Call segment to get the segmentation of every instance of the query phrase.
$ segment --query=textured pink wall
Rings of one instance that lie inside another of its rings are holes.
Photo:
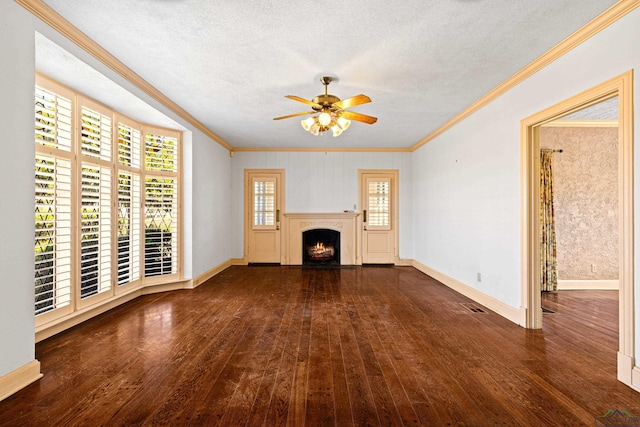
[[[614,127],[542,127],[540,134],[540,146],[544,148],[562,149],[563,153],[555,153],[553,158],[554,186],[554,201],[556,220],[558,267],[558,279],[563,280],[611,280],[618,279],[618,206],[617,163],[618,129]],[[594,264],[596,271],[591,271]]]

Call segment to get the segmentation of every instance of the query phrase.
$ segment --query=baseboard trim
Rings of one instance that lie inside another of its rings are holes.
[[[619,280],[558,280],[557,290],[619,290]]]
[[[233,259],[230,259],[218,265],[199,275],[193,280],[193,284],[192,289],[197,287],[211,278],[233,265]]]
[[[395,263],[396,266],[413,266],[413,260],[411,259],[396,258]]]
[[[231,258],[230,261],[231,265],[248,265],[248,263],[246,259],[244,258]]]
[[[30,362],[0,377],[0,401],[1,401],[32,383],[43,377],[43,375],[40,371],[40,362],[35,359]]]
[[[459,281],[446,275],[413,259],[413,267],[437,280],[446,286],[484,306],[511,321],[521,326],[525,326],[526,317],[526,313],[524,309],[517,309],[508,305],[501,301]]]

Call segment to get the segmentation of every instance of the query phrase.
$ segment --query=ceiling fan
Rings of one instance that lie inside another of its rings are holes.
[[[328,76],[323,76],[320,80],[325,87],[325,93],[314,97],[312,101],[297,96],[289,95],[285,97],[311,106],[312,111],[308,111],[274,118],[273,120],[280,120],[310,114],[321,113],[318,115],[302,120],[301,124],[304,129],[314,135],[317,135],[327,130],[331,129],[334,137],[338,136],[349,127],[351,120],[357,121],[369,124],[374,124],[378,118],[345,110],[348,108],[371,102],[371,99],[367,96],[362,94],[342,100],[336,96],[328,93],[328,85],[332,82],[333,78]]]

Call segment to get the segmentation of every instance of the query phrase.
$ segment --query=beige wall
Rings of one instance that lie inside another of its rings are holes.
[[[555,153],[553,158],[554,188],[554,202],[556,218],[558,269],[558,280],[618,280],[618,219],[617,162],[618,128],[611,127],[542,127],[540,135],[540,146],[544,148],[563,149],[563,153]]]

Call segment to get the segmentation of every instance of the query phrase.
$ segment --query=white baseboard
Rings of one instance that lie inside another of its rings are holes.
[[[478,290],[427,266],[417,261],[413,260],[413,265],[415,268],[437,280],[446,286],[462,294],[511,321],[521,326],[525,326],[526,317],[526,313],[524,309],[517,309],[508,305],[501,301]]]
[[[0,402],[4,399],[39,379],[44,375],[40,371],[40,362],[35,359],[34,360],[0,377]]]
[[[226,269],[233,265],[232,258],[226,261],[197,276],[193,281],[193,288],[195,288]]]
[[[557,289],[560,290],[619,290],[619,280],[558,280],[558,284]]]

